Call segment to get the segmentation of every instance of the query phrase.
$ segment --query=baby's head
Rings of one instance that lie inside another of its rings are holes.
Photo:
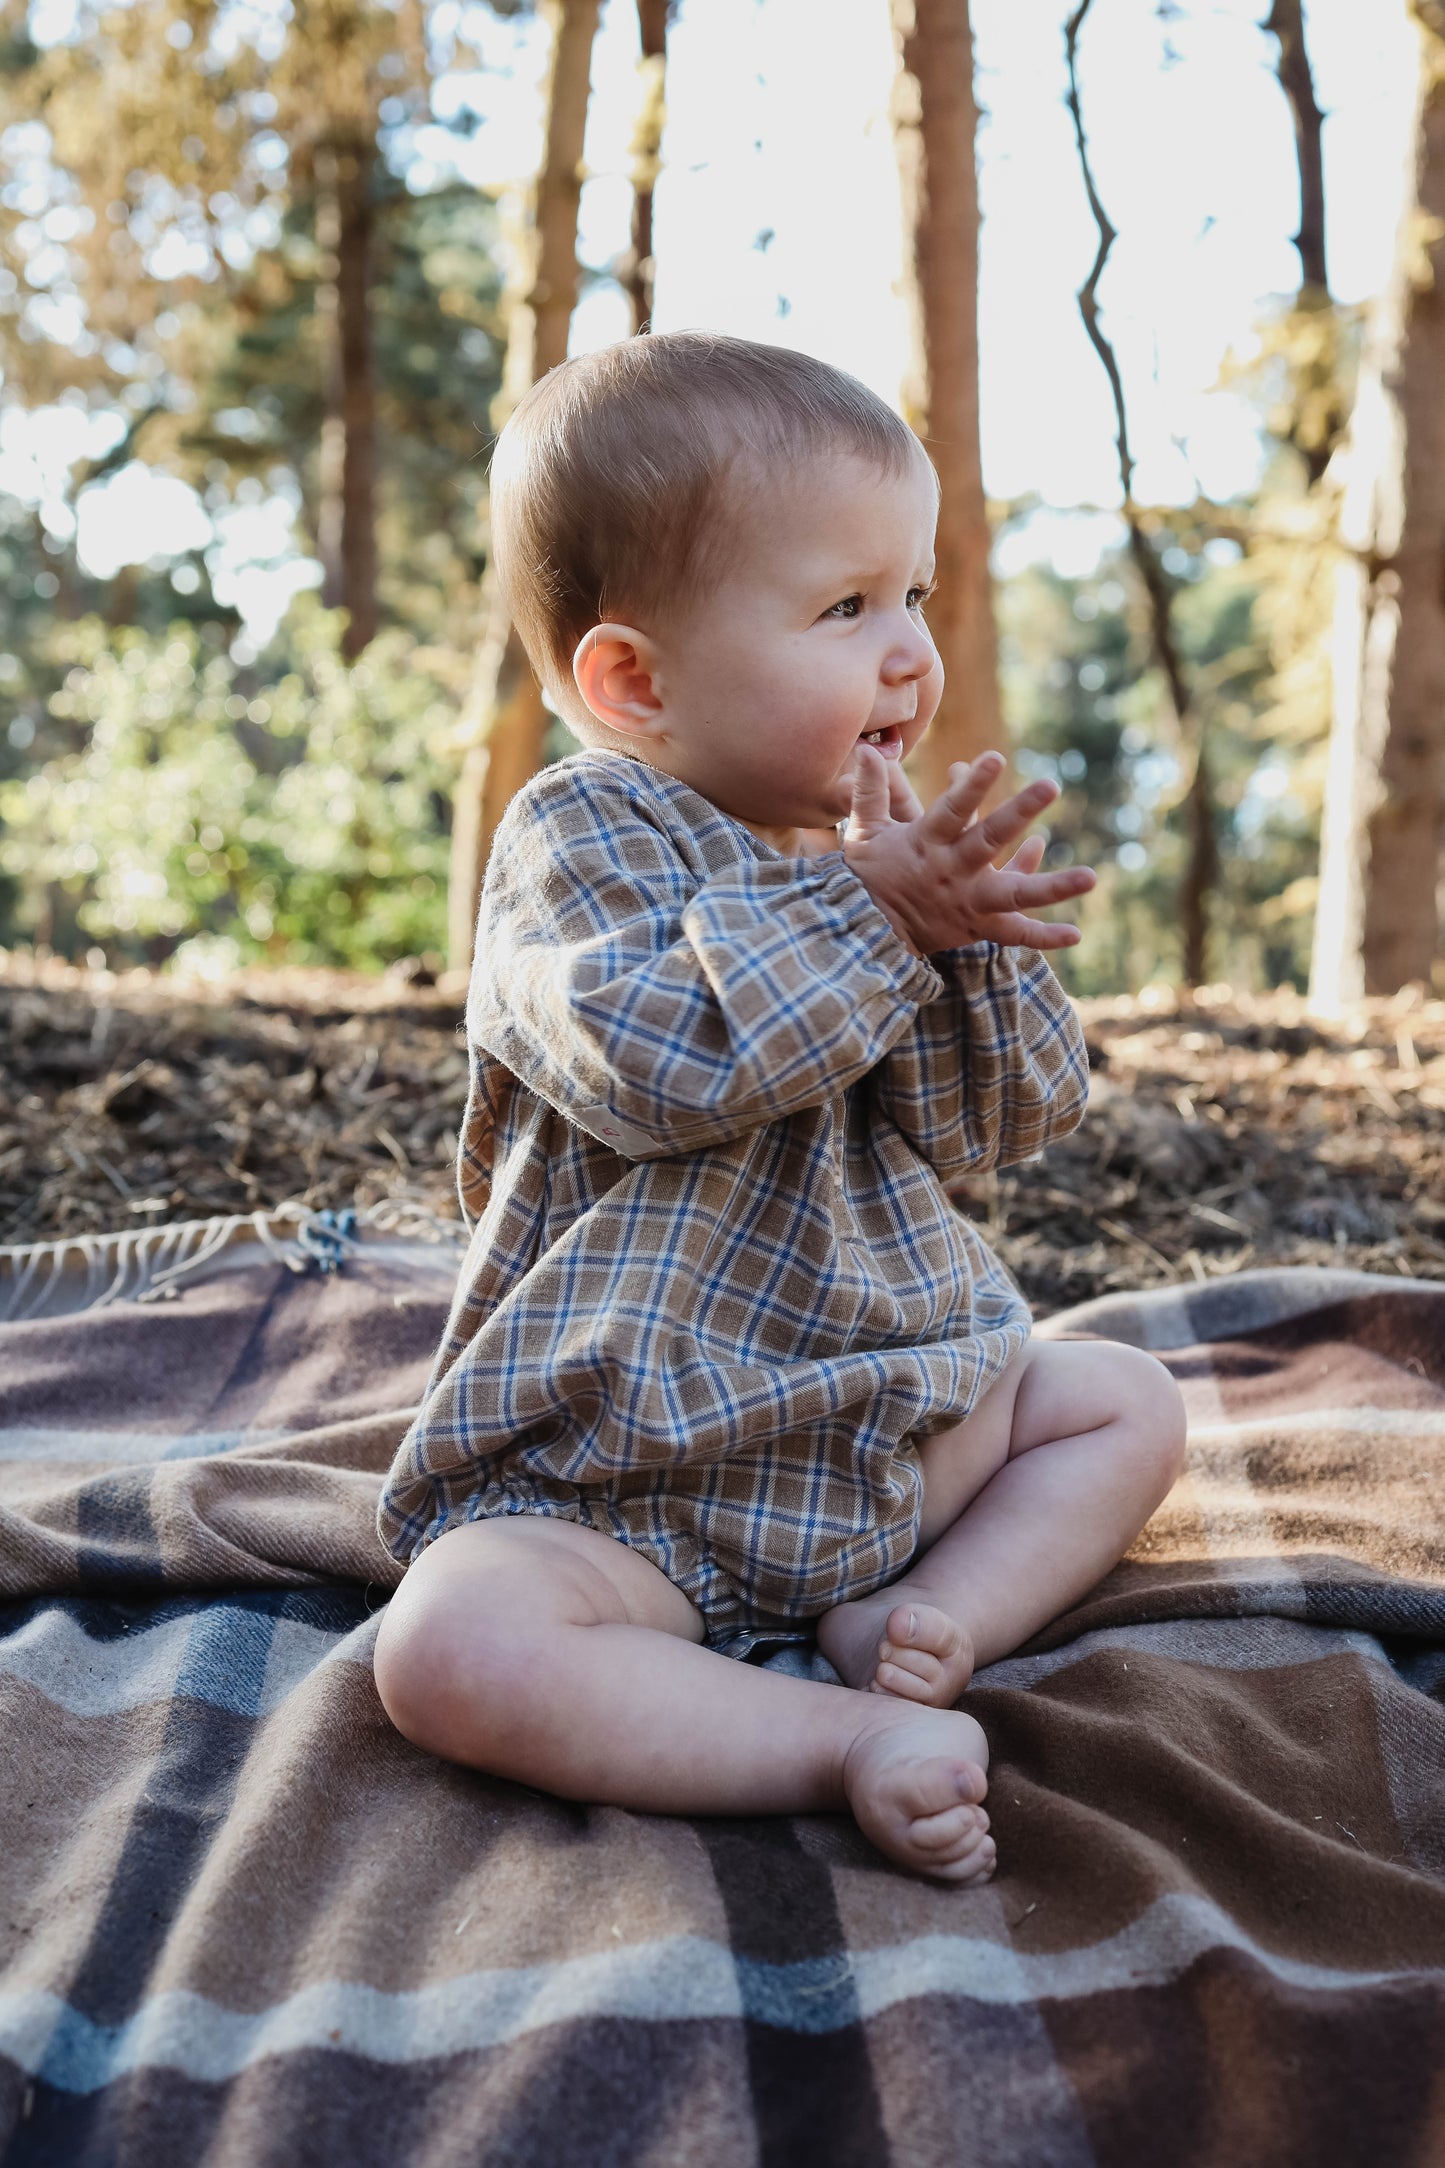
[[[502,591],[542,682],[579,738],[629,751],[689,784],[740,821],[775,837],[829,826],[847,813],[857,741],[874,732],[886,756],[900,758],[920,739],[939,703],[943,673],[920,611],[932,580],[938,485],[925,452],[902,420],[855,378],[799,353],[705,332],[642,336],[562,364],[525,395],[500,436],[492,468],[492,540]]]

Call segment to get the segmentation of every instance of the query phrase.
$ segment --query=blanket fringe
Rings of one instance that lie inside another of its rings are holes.
[[[122,1302],[149,1302],[173,1298],[184,1284],[237,1244],[255,1243],[292,1273],[337,1271],[360,1249],[363,1230],[462,1248],[468,1237],[464,1226],[398,1200],[383,1200],[369,1207],[331,1212],[288,1201],[268,1211],[138,1227],[107,1234],[85,1233],[22,1245],[0,1246],[0,1323],[19,1322],[45,1315],[101,1309]],[[83,1287],[73,1284],[84,1273]]]

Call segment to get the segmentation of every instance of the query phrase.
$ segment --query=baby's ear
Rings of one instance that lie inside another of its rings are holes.
[[[646,634],[618,622],[592,626],[579,643],[573,657],[573,674],[579,695],[594,718],[612,732],[635,738],[654,736],[662,719],[662,703],[656,682],[657,650]]]

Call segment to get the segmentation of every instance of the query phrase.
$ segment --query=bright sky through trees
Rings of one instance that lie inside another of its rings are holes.
[[[657,329],[700,324],[801,346],[840,363],[894,398],[902,366],[898,202],[887,116],[893,60],[885,0],[683,0],[671,42],[665,169],[657,191]],[[1272,72],[1274,43],[1257,28],[1265,0],[1187,0],[1163,22],[1155,0],[1111,0],[1091,16],[1082,48],[1085,113],[1101,192],[1120,235],[1101,296],[1126,375],[1141,497],[1185,503],[1198,486],[1220,497],[1248,486],[1258,464],[1253,423],[1241,400],[1211,388],[1267,296],[1295,289],[1296,179],[1288,113]],[[1063,0],[974,0],[982,107],[982,419],[986,486],[997,498],[1035,493],[1051,507],[1111,506],[1119,495],[1107,390],[1073,304],[1095,246],[1063,101]],[[1338,299],[1363,300],[1388,270],[1407,132],[1412,48],[1401,0],[1314,0],[1305,12],[1325,130],[1331,280]],[[439,82],[438,112],[474,107],[482,122],[469,141],[432,126],[401,146],[419,189],[454,169],[489,187],[524,176],[538,156],[542,34],[535,22],[488,23],[484,69]],[[600,271],[627,243],[636,25],[631,0],[608,0],[597,50],[581,231],[583,260]],[[195,544],[208,520],[189,491],[129,469],[81,505],[80,549],[93,570]],[[312,569],[289,551],[285,500],[250,506],[212,546],[218,594],[236,600],[261,634]],[[106,438],[106,422],[52,409],[39,416],[0,415],[0,486],[33,501],[56,496],[66,462]],[[1114,522],[1044,515],[1005,546],[1010,561],[1047,551],[1067,570],[1091,562]],[[585,297],[574,327],[574,347],[601,344],[627,329],[621,291],[604,284]],[[39,0],[37,35],[64,36],[68,0]],[[441,0],[435,27],[444,36],[461,9]]]

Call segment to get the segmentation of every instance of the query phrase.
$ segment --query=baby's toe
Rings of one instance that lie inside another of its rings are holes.
[[[899,1650],[915,1649],[946,1660],[958,1655],[966,1638],[958,1622],[936,1606],[921,1604],[898,1604],[889,1615],[885,1627],[886,1640]]]
[[[920,1870],[930,1878],[965,1886],[985,1882],[991,1878],[996,1868],[997,1856],[992,1836],[985,1834],[981,1838],[965,1840],[954,1855],[920,1854]]]
[[[938,1676],[941,1661],[932,1651],[899,1645],[886,1638],[878,1645],[878,1664],[887,1663],[923,1679],[932,1680]]]
[[[979,1845],[988,1833],[989,1824],[987,1815],[981,1807],[961,1804],[944,1812],[915,1822],[911,1831],[911,1840],[920,1851],[950,1859],[961,1857],[966,1851]]]
[[[921,1763],[910,1769],[900,1786],[899,1803],[912,1821],[918,1822],[949,1813],[958,1808],[976,1809],[986,1794],[987,1780],[984,1770],[972,1762],[938,1758]]]
[[[877,1688],[914,1702],[946,1706],[956,1701],[971,1677],[974,1657],[969,1637],[956,1620],[930,1604],[900,1604],[889,1613],[874,1675]]]
[[[927,1659],[927,1669],[910,1665],[905,1668],[898,1660],[891,1658],[879,1662],[875,1674],[875,1684],[878,1690],[925,1705],[936,1703],[940,1679],[939,1668],[935,1659]]]

